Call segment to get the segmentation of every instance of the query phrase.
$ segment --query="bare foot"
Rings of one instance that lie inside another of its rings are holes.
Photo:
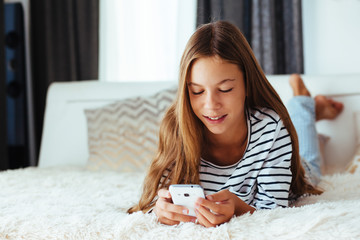
[[[316,120],[318,121],[324,119],[334,119],[342,112],[344,105],[340,102],[335,101],[322,95],[318,95],[314,98],[315,102],[315,106]]]
[[[343,108],[343,104],[340,102],[335,101],[322,95],[318,95],[314,98],[315,104],[315,109],[316,121],[318,121],[324,119],[333,119],[335,118],[342,112]],[[293,91],[294,96],[311,96],[310,92],[309,92],[299,74],[292,74],[290,77],[289,82],[291,87]]]
[[[300,76],[301,75],[296,74],[292,74],[290,77],[289,81],[290,85],[292,88],[294,96],[311,96],[310,93],[306,87],[303,81]]]

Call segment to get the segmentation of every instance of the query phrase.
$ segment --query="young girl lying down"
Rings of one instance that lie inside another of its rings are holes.
[[[248,212],[252,213],[257,209],[271,209],[279,206],[287,207],[291,201],[304,194],[321,194],[320,190],[316,188],[316,179],[319,175],[319,155],[315,125],[317,119],[336,117],[342,108],[341,104],[322,97],[311,98],[299,75],[292,75],[290,82],[296,96],[291,101],[289,107],[294,123],[298,124],[297,131],[301,133],[300,143],[304,142],[304,146],[300,145],[300,152],[304,152],[304,162],[300,158],[297,134],[288,112],[280,98],[266,78],[249,45],[239,29],[227,22],[221,21],[201,26],[192,36],[187,44],[181,60],[177,98],[165,115],[160,128],[158,152],[152,162],[144,183],[142,196],[138,204],[130,209],[129,213],[141,210],[146,212],[152,209],[161,223],[172,225],[182,222],[195,222],[207,227],[215,226],[229,221],[234,215],[238,216]],[[195,207],[196,217],[187,215],[189,210],[183,206],[173,204],[168,188],[172,184],[200,184],[205,190],[206,198],[197,200]]]

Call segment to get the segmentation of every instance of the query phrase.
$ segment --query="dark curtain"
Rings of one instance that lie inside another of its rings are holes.
[[[247,39],[253,50],[256,57],[266,74],[279,74],[304,73],[303,60],[302,25],[301,8],[301,0],[198,0],[197,21],[198,25],[218,20],[227,20],[239,27]]]
[[[0,1],[0,58],[0,170],[8,169],[7,145],[7,141],[6,114],[6,85],[5,64],[5,43],[4,39],[5,39],[4,19],[3,15],[4,11],[4,1]]]
[[[39,150],[42,132],[46,95],[49,84],[56,81],[74,81],[96,79],[98,78],[99,8],[99,0],[31,0],[31,7],[32,59],[33,71],[33,78],[36,127],[37,149]]]

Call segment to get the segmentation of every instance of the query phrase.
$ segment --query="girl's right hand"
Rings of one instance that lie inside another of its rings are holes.
[[[190,212],[189,211],[186,207],[173,204],[172,201],[171,195],[169,191],[165,189],[160,189],[158,192],[158,199],[156,202],[155,206],[154,211],[158,218],[159,222],[164,224],[171,225],[175,225],[180,223],[181,222],[194,222],[196,221],[196,217],[186,215]]]

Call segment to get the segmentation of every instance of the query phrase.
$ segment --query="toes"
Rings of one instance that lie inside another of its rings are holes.
[[[338,102],[335,102],[332,104],[335,109],[340,113],[343,109],[344,105],[342,103]]]
[[[343,104],[340,102],[335,101],[322,95],[315,96],[316,119],[318,120],[327,119],[334,119],[340,114],[343,109]]]
[[[326,101],[338,112],[336,113],[340,113],[343,109],[344,106],[343,103],[339,102],[329,98],[326,98]]]

